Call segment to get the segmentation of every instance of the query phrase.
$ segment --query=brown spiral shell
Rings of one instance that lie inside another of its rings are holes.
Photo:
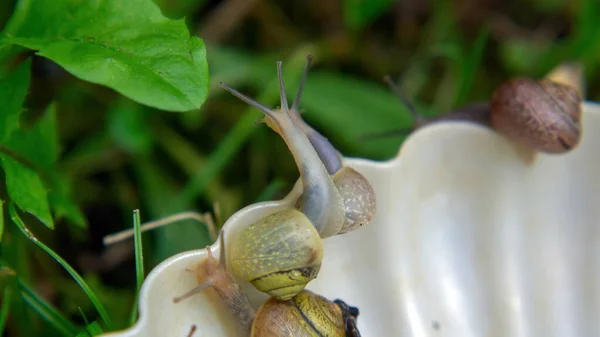
[[[494,93],[491,100],[491,125],[500,133],[509,138],[533,148],[540,152],[553,153],[564,153],[577,146],[581,138],[581,107],[582,99],[577,90],[573,87],[546,79],[536,80],[525,78],[517,78],[508,81],[501,85]]]

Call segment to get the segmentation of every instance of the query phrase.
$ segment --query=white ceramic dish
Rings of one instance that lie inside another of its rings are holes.
[[[523,161],[522,151],[496,133],[483,127],[463,122],[439,123],[422,128],[408,138],[395,158],[385,163],[348,158],[345,162],[370,179],[377,195],[378,213],[371,224],[356,231],[325,239],[323,264],[319,276],[307,288],[332,300],[338,297],[361,310],[357,325],[364,337],[396,336],[407,337],[437,336],[458,337],[504,336],[519,337],[589,337],[600,336],[600,160],[600,104],[585,102],[583,116],[583,139],[578,148],[565,155],[538,155],[533,163]],[[203,248],[173,256],[159,265],[147,276],[140,294],[140,320],[128,330],[103,335],[114,337],[186,337],[193,323],[198,328],[193,337],[237,336],[232,318],[213,292],[205,292],[174,305],[172,298],[196,286],[195,274],[184,271],[197,265],[207,254]],[[224,224],[226,244],[239,228],[273,211],[287,207],[301,191],[295,189],[283,200],[251,205],[237,212]],[[252,301],[257,305],[266,297],[245,284]],[[219,242],[210,247],[218,257]]]

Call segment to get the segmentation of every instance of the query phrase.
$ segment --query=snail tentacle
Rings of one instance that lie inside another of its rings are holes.
[[[309,139],[296,124],[293,118],[291,118],[287,101],[280,60],[277,65],[281,105],[280,109],[272,110],[223,84],[221,85],[237,97],[255,107],[265,114],[266,124],[280,135],[286,143],[294,158],[300,173],[303,187],[302,206],[302,211],[318,231],[321,237],[328,237],[337,234],[344,224],[345,218],[344,203],[327,170]]]

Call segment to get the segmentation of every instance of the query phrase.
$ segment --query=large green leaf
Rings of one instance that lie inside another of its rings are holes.
[[[19,128],[19,117],[27,92],[29,86],[31,61],[29,59],[20,63],[18,67],[12,71],[6,74],[0,74],[0,100],[1,104],[0,109],[0,143],[7,141],[13,132]]]
[[[400,142],[399,138],[386,138],[364,141],[362,137],[369,134],[401,129],[410,127],[412,123],[410,116],[394,93],[382,84],[374,82],[367,82],[353,77],[315,71],[309,75],[304,94],[302,98],[301,107],[306,110],[305,117],[310,124],[323,131],[330,137],[335,146],[346,155],[353,156],[363,156],[375,159],[385,159],[394,156],[398,150]]]
[[[39,51],[39,54],[52,60],[74,75],[84,80],[105,85],[138,102],[161,109],[173,111],[186,111],[199,108],[206,99],[208,87],[208,71],[205,46],[201,39],[191,36],[183,20],[172,20],[164,17],[157,6],[150,0],[114,0],[92,1],[70,0],[55,1],[51,0],[21,0],[5,31],[5,43],[11,43]]]

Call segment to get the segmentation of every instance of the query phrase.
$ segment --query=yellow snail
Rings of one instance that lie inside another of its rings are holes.
[[[220,262],[213,256],[209,248],[207,248],[207,258],[198,265],[196,271],[198,286],[184,294],[173,299],[175,303],[203,291],[208,288],[212,288],[226,305],[242,329],[252,337],[299,336],[327,336],[338,337],[349,336],[360,337],[356,322],[358,315],[358,309],[350,306],[340,300],[330,301],[307,290],[303,290],[289,300],[279,300],[273,297],[262,303],[256,311],[250,303],[246,295],[226,270],[223,236],[221,234]]]
[[[385,81],[402,99],[415,118],[415,128],[437,121],[466,120],[489,126],[509,139],[540,152],[551,153],[565,153],[576,147],[581,139],[581,127],[582,99],[578,90],[573,86],[547,78],[536,80],[525,78],[518,78],[506,81],[494,91],[490,102],[473,103],[449,113],[430,120],[419,115],[390,78],[386,76]]]
[[[289,299],[304,289],[307,283],[316,277],[320,269],[323,253],[322,240],[315,228],[303,214],[296,209],[291,208],[270,214],[243,228],[233,237],[231,247],[228,254],[229,262],[235,275],[241,279],[250,283],[258,290],[280,299]],[[142,226],[143,231],[174,223],[181,220],[188,219],[200,221],[206,224],[210,233],[215,232],[215,225],[212,218],[209,214],[200,214],[193,212],[185,212],[147,223]],[[104,241],[109,245],[130,236],[132,232],[128,230],[106,237]],[[221,250],[226,250],[222,242]]]
[[[291,108],[288,106],[281,68],[281,61],[276,62],[280,89],[281,108],[277,109],[271,109],[257,102],[223,83],[221,86],[240,99],[264,113],[266,124],[280,135],[286,143],[292,154],[300,172],[303,192],[296,205],[315,227],[322,238],[351,231],[370,222],[376,211],[376,200],[374,191],[368,181],[360,174],[351,168],[343,166],[340,154],[325,137],[321,135],[302,120],[299,110],[299,103],[311,60],[309,55],[296,98]]]
[[[320,269],[323,253],[322,243],[321,239],[353,230],[371,221],[376,209],[375,194],[368,181],[353,169],[342,165],[341,156],[326,139],[304,122],[300,116],[298,108],[302,90],[310,64],[310,55],[308,60],[296,99],[291,109],[287,105],[280,60],[277,64],[278,77],[280,86],[281,109],[272,110],[221,83],[222,86],[239,98],[262,111],[265,115],[265,122],[285,140],[295,160],[300,172],[303,192],[297,204],[297,208],[291,207],[266,216],[250,224],[234,235],[228,255],[232,272],[236,277],[250,283],[260,291],[282,300],[289,299],[301,292],[310,281],[316,277]],[[112,242],[130,233],[119,234],[106,240]],[[157,221],[152,227],[163,225],[166,221]]]
[[[289,299],[304,289],[309,282],[316,277],[320,269],[323,255],[322,241],[317,231],[303,214],[295,209],[288,209],[271,214],[244,228],[239,234],[235,236],[228,252],[229,261],[234,275],[250,283],[257,289],[279,299]],[[224,251],[225,246],[221,246],[221,250]]]

